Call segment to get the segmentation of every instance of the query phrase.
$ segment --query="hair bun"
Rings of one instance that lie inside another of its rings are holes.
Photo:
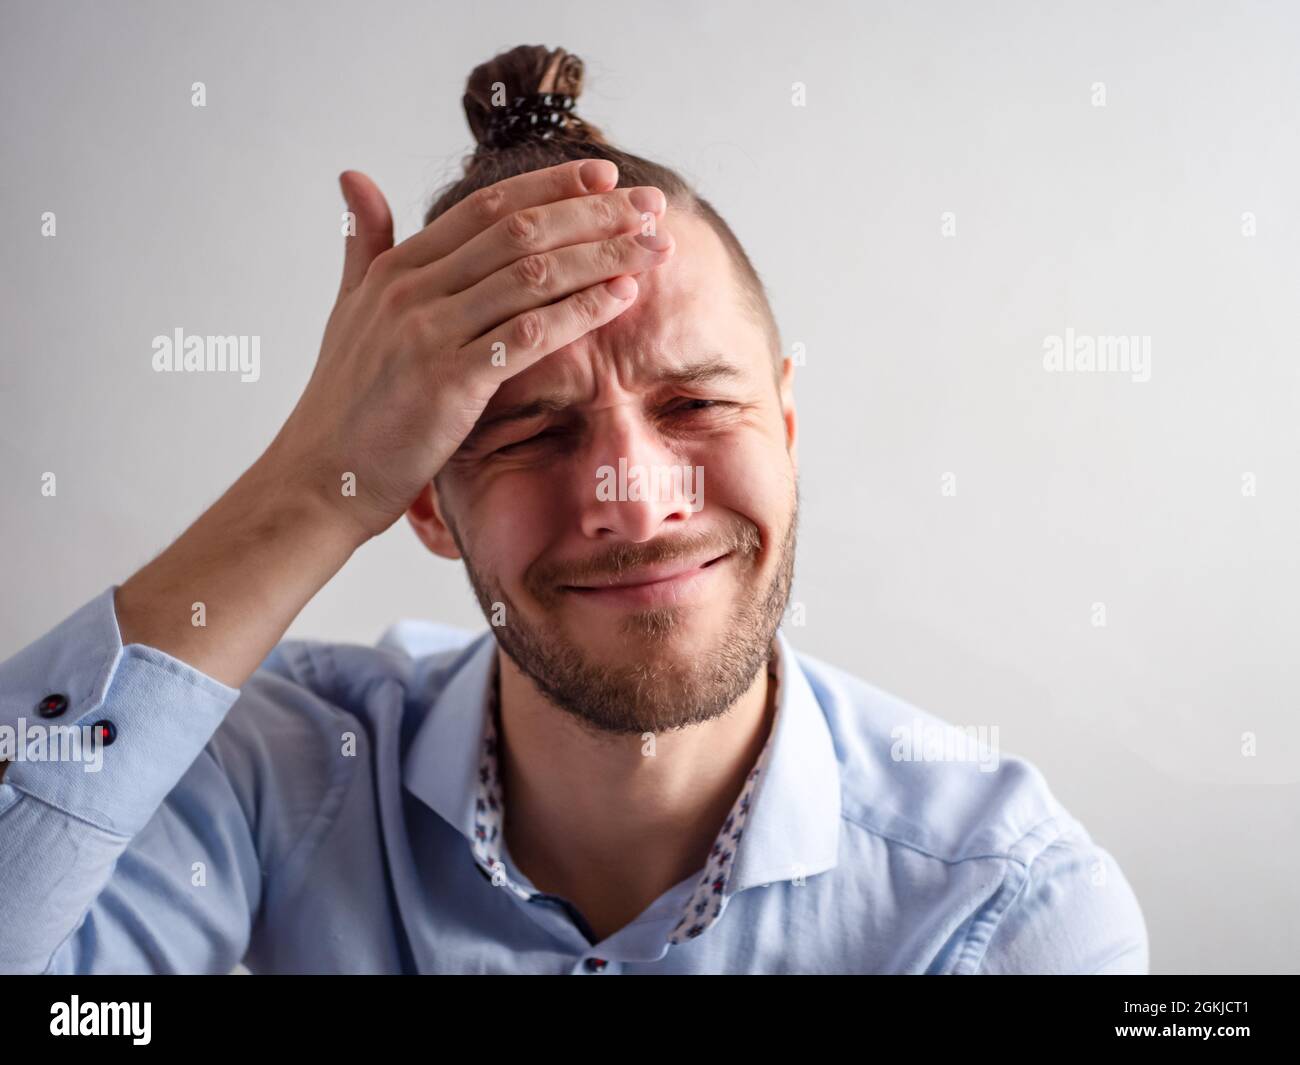
[[[584,70],[584,64],[580,57],[566,52],[562,49],[556,49],[560,59],[556,66],[554,87],[550,91],[579,97],[583,86]]]
[[[468,124],[481,150],[493,150],[493,130],[512,103],[520,98],[549,93],[579,97],[583,88],[584,64],[580,57],[561,48],[521,45],[499,55],[475,68],[468,78],[463,104]],[[579,119],[555,132],[569,139],[606,143],[600,131]]]

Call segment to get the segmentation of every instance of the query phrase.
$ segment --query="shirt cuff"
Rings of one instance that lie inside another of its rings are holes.
[[[123,646],[115,612],[113,584],[43,636],[0,665],[0,758],[11,762],[0,785],[0,793],[11,788],[108,831],[129,837],[143,828],[210,739],[241,693],[162,651],[140,643]],[[15,800],[0,795],[0,809]]]

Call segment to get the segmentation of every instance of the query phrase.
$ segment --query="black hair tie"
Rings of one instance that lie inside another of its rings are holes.
[[[493,107],[487,126],[487,133],[484,143],[489,148],[498,149],[512,146],[530,137],[546,140],[553,139],[561,130],[581,128],[582,120],[572,112],[577,98],[572,95],[555,93],[535,93],[516,97],[503,107]]]

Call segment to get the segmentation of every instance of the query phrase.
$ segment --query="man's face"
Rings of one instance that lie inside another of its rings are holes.
[[[636,278],[641,290],[629,311],[506,381],[438,480],[438,503],[501,647],[551,700],[597,730],[619,733],[659,732],[710,719],[725,710],[747,689],[764,663],[785,607],[792,577],[797,496],[789,368],[778,387],[763,331],[743,310],[728,254],[707,223],[670,207],[663,223],[678,245],[668,262]],[[544,398],[547,407],[518,418],[500,418]]]

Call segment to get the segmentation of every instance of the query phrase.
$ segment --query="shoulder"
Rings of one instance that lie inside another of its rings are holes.
[[[282,689],[284,683],[307,690],[339,707],[360,706],[375,688],[394,683],[416,698],[448,677],[478,634],[462,628],[420,619],[404,619],[390,626],[373,646],[317,640],[295,639],[281,641],[260,666],[252,679],[265,690]]]
[[[218,763],[256,829],[262,854],[286,853],[303,834],[323,830],[341,805],[355,777],[369,772],[369,749],[379,731],[404,731],[404,716],[425,712],[473,639],[474,633],[431,622],[404,621],[392,626],[374,646],[301,639],[281,640],[240,690],[237,699],[207,746],[207,753]]]
[[[816,658],[797,651],[796,656],[825,717],[834,744],[841,775],[844,816],[866,830],[882,835],[951,863],[982,855],[1023,856],[1027,846],[1071,818],[1052,794],[1039,770],[1031,762],[1002,750],[996,723],[950,722]]]
[[[403,714],[409,707],[418,712],[428,707],[459,664],[477,634],[461,628],[424,620],[402,620],[389,627],[374,646],[309,639],[286,639],[277,644],[242,688],[221,730],[227,738],[236,737],[255,742],[258,747],[274,746],[285,749],[285,757],[313,749],[312,737],[324,738],[337,745],[341,729],[370,726],[375,715]],[[384,687],[396,688],[398,698],[373,698]]]
[[[986,895],[973,901],[958,951],[956,972],[1145,972],[1148,960],[1146,927],[1135,894],[1112,856],[1094,842],[1085,828],[1056,798],[1040,770],[1029,760],[1002,750],[996,722],[950,722],[818,659],[796,651],[797,660],[825,716],[834,743],[841,776],[842,814],[848,832],[868,835],[889,849],[903,848],[927,861],[937,882],[948,882],[958,862],[987,866]]]

